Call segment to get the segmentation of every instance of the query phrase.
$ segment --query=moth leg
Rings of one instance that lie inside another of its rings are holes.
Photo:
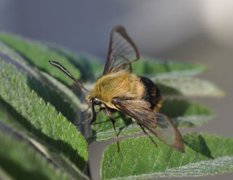
[[[91,125],[95,122],[96,118],[96,117],[98,114],[99,113],[103,110],[107,109],[104,107],[100,107],[98,111],[96,112],[94,109],[93,111],[95,112],[91,112],[95,114],[91,116],[93,117],[89,118],[91,119],[90,123]]]
[[[92,113],[91,117],[88,118],[81,122],[77,124],[79,126],[85,124],[87,122],[89,122],[91,125],[95,122],[96,118],[96,117],[98,114],[99,113],[106,108],[104,107],[100,107],[98,111],[96,113],[95,109],[92,109]],[[84,111],[82,112],[86,113],[87,111],[87,110],[91,107],[89,107]]]
[[[139,125],[142,130],[150,139],[156,146],[157,148],[157,144],[154,140],[148,133],[143,126],[139,124]]]
[[[118,134],[116,130],[115,121],[112,117],[112,113],[107,109],[106,108],[106,113],[110,119],[112,123],[114,130],[117,141],[117,151],[120,152],[120,146],[118,136]]]

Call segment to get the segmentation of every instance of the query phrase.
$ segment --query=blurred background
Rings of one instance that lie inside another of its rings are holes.
[[[198,37],[204,36],[212,40],[218,44],[232,47],[233,43],[233,37],[232,33],[233,29],[232,19],[233,13],[233,3],[229,0],[176,0],[172,1],[166,0],[147,0],[146,2],[138,0],[132,2],[123,0],[113,1],[102,0],[101,2],[89,2],[78,0],[60,1],[62,0],[52,0],[48,1],[44,0],[39,1],[23,0],[19,1],[15,0],[0,0],[0,30],[14,32],[18,34],[36,39],[54,42],[63,45],[76,51],[80,51],[89,52],[101,56],[105,55],[110,29],[117,24],[121,24],[125,26],[135,41],[142,53],[147,54],[157,55],[172,49],[182,44],[189,42]]]
[[[199,101],[215,109],[217,115],[214,120],[195,131],[206,131],[229,136],[233,135],[232,127],[233,127],[232,113],[233,87],[232,74],[233,60],[233,1],[229,0],[151,0],[139,1],[141,0],[127,1],[122,0],[114,1],[105,0],[99,1],[63,0],[42,0],[38,1],[34,0],[0,0],[0,31],[12,32],[27,37],[43,41],[53,42],[66,47],[76,52],[86,52],[104,59],[106,55],[109,37],[109,33],[114,25],[120,24],[124,25],[142,54],[164,59],[169,59],[190,62],[195,62],[207,64],[209,70],[201,76],[214,82],[226,92],[226,96],[220,99],[196,98]],[[90,159],[92,171],[92,177],[98,180],[99,168],[99,161],[101,157],[101,153],[108,141],[103,143],[95,143],[90,146]],[[198,179],[231,179],[233,174],[226,174],[220,176],[200,178]]]

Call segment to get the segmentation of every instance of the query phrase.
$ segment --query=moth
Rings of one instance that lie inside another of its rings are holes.
[[[162,99],[161,94],[159,89],[148,77],[138,76],[132,73],[132,63],[140,59],[140,54],[135,44],[126,31],[124,27],[120,26],[116,26],[111,30],[110,39],[106,63],[103,71],[103,75],[98,79],[91,90],[89,91],[63,66],[59,63],[55,61],[50,61],[50,63],[62,71],[74,81],[79,87],[85,91],[86,95],[86,100],[92,112],[91,125],[96,119],[97,113],[94,106],[99,106],[99,111],[105,111],[110,120],[116,133],[115,121],[112,117],[112,112],[119,111],[132,118],[140,127],[144,133],[148,135],[148,131],[153,134],[164,143],[183,153],[184,148],[181,134],[171,121],[166,115],[159,113],[159,110],[161,106]]]

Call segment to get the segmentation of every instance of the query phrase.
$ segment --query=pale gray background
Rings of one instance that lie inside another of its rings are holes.
[[[108,43],[109,33],[112,27],[117,24],[121,24],[126,27],[130,35],[139,47],[141,53],[152,56],[167,59],[182,60],[186,62],[198,62],[208,64],[209,70],[201,76],[215,82],[227,93],[226,97],[217,99],[205,98],[196,98],[195,100],[210,106],[216,110],[217,115],[214,120],[200,128],[194,129],[197,131],[206,131],[233,137],[232,125],[233,126],[232,116],[233,88],[232,74],[233,60],[233,1],[229,0],[148,0],[141,1],[137,0],[132,1],[118,0],[113,1],[105,0],[99,1],[63,0],[0,0],[0,30],[14,32],[21,35],[39,40],[53,42],[64,46],[78,52],[86,52],[100,57],[105,58]],[[90,159],[93,179],[98,179],[99,169],[99,161],[101,157],[101,152],[109,141],[102,143],[95,143],[90,146]],[[223,175],[211,177],[201,177],[197,179],[232,179],[232,173]],[[184,179],[195,179],[197,178],[181,178]]]

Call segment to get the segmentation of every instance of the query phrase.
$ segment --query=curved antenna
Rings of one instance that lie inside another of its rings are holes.
[[[50,60],[49,63],[54,66],[60,70],[65,74],[71,79],[85,92],[89,91],[75,78],[74,77],[66,68],[56,61],[52,60]]]

